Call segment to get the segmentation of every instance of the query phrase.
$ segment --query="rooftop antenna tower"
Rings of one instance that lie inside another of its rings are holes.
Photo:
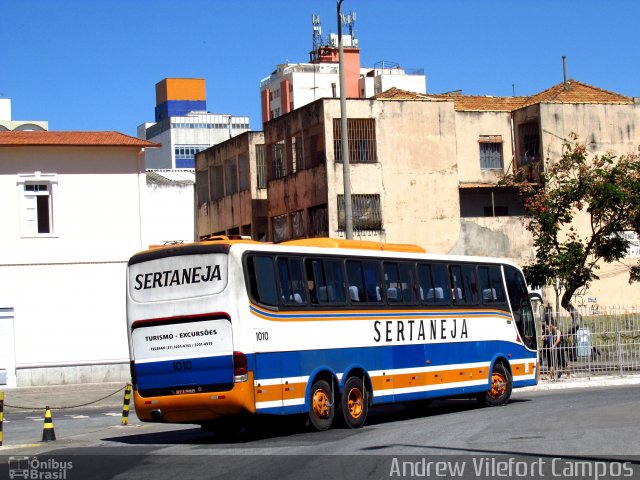
[[[313,43],[313,51],[317,51],[322,45],[322,31],[320,21],[320,15],[312,15],[313,33],[312,41]]]
[[[342,20],[343,22],[348,28],[349,35],[353,37],[353,31],[354,33],[353,27],[355,23],[356,19],[356,12],[349,12],[349,13],[342,15]]]

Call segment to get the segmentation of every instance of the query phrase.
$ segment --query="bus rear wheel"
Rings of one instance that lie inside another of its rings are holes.
[[[368,412],[368,403],[365,396],[366,392],[363,385],[362,379],[355,377],[350,377],[345,383],[342,396],[341,407],[344,419],[348,427],[353,428],[359,428],[363,426]]]
[[[323,380],[317,380],[313,385],[311,391],[309,418],[310,422],[315,429],[319,431],[324,431],[329,429],[332,425],[335,413],[335,406],[333,400],[332,391],[328,383]]]
[[[495,365],[491,375],[491,389],[484,393],[479,395],[478,399],[481,403],[491,407],[496,406],[501,406],[506,404],[510,398],[512,390],[512,379],[511,375],[504,365],[498,363]]]

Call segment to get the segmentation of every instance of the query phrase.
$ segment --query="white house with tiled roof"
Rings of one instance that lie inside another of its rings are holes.
[[[146,186],[144,149],[157,148],[157,144],[115,132],[31,132],[1,131],[0,136],[0,296],[0,385],[19,386],[98,381],[123,380],[128,377],[128,352],[125,324],[125,264],[132,254],[147,247],[143,242],[142,219]]]

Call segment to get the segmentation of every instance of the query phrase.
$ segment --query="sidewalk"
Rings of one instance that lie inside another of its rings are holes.
[[[103,383],[58,385],[34,387],[21,387],[3,390],[5,394],[5,400],[4,412],[27,411],[43,411],[47,405],[53,410],[76,408],[110,407],[120,409],[123,404],[125,382],[117,383]],[[631,374],[623,376],[594,376],[590,378],[582,377],[553,381],[543,380],[537,386],[514,389],[514,393],[532,391],[543,391],[573,388],[608,387],[627,385],[640,385],[640,374]]]
[[[602,375],[587,377],[562,378],[555,381],[549,380],[541,380],[538,385],[514,390],[514,392],[541,391],[580,388],[612,387],[616,386],[635,385],[640,385],[640,374],[628,374],[623,376],[617,375]]]
[[[125,382],[96,383],[9,388],[5,389],[0,388],[4,393],[4,412],[31,411],[43,411],[48,406],[53,410],[80,408],[88,408],[111,407],[121,410],[123,403]]]

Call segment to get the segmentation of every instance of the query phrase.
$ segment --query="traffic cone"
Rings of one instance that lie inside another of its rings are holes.
[[[128,426],[128,418],[130,407],[131,384],[127,384],[125,388],[123,407],[122,415],[121,426]]]
[[[47,405],[45,412],[42,441],[44,442],[51,441],[55,441],[56,439],[52,417],[50,408]]]

